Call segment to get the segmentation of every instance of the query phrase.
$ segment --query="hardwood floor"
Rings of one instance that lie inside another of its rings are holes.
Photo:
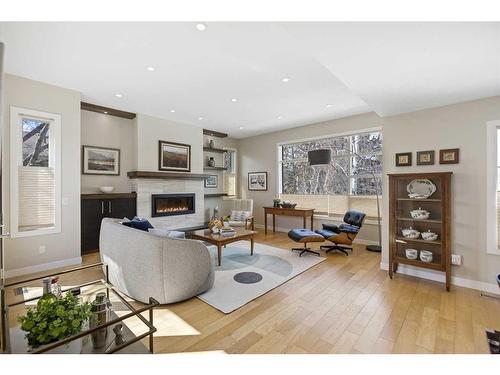
[[[228,353],[488,353],[484,328],[500,328],[500,301],[480,296],[478,291],[452,286],[451,292],[446,292],[443,284],[400,275],[391,280],[385,271],[379,269],[380,255],[366,251],[363,246],[356,246],[354,252],[347,257],[341,254],[329,253],[325,261],[232,313],[225,315],[196,298],[180,303],[160,307],[155,310],[155,325],[159,329],[155,338],[155,353],[167,353],[221,351]],[[268,234],[259,233],[255,241],[289,250],[293,244],[284,233]],[[97,255],[86,255],[85,264],[97,261]]]

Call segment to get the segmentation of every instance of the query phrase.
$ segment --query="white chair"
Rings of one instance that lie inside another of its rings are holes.
[[[254,230],[253,204],[253,199],[232,199],[231,202],[231,210],[229,222],[229,225],[233,227],[244,227],[245,229],[249,229]]]

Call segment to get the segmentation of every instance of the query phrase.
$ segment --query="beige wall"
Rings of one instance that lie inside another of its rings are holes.
[[[82,110],[81,113],[81,144],[85,145],[120,149],[120,176],[92,175],[81,174],[81,189],[82,193],[94,193],[99,192],[99,186],[115,186],[115,192],[130,192],[132,187],[130,179],[127,176],[127,172],[131,171],[134,167],[135,161],[134,144],[136,143],[135,120],[131,120],[89,111]]]
[[[9,197],[10,151],[10,128],[9,110],[10,106],[15,106],[60,114],[62,127],[62,198],[68,198],[68,204],[62,206],[62,233],[39,236],[11,239],[5,241],[6,269],[8,274],[25,271],[34,271],[41,265],[49,263],[53,266],[67,264],[78,261],[80,256],[80,112],[80,93],[74,91],[11,75],[5,75],[4,88],[4,122],[3,153],[3,172],[4,210],[5,226],[9,226],[10,201]],[[39,253],[39,245],[46,245],[46,251],[43,255]]]
[[[239,143],[239,161],[240,189],[242,196],[254,199],[254,209],[257,224],[263,225],[264,221],[263,206],[272,205],[272,199],[278,196],[277,183],[278,170],[277,165],[277,144],[283,142],[354,131],[363,129],[381,127],[382,119],[374,113],[369,113],[306,126],[299,127],[286,130],[243,139]],[[268,171],[268,191],[263,192],[247,191],[247,173],[256,171]],[[376,225],[366,224],[359,233],[358,239],[371,242],[377,240]],[[282,217],[277,217],[277,227],[288,229],[302,226],[301,220],[296,218]],[[318,230],[325,221],[315,220],[314,227]]]
[[[496,274],[500,272],[500,256],[486,254],[486,125],[488,121],[500,119],[500,96],[485,99],[384,118],[383,134],[384,138],[384,174],[393,173],[436,171],[452,171],[452,252],[463,256],[463,266],[453,266],[453,276],[494,284]],[[452,165],[439,165],[438,161],[432,166],[395,167],[395,153],[412,151],[415,159],[416,151],[435,150],[437,161],[439,149],[460,148],[460,163]],[[383,216],[388,217],[388,201],[384,199]],[[383,239],[384,248],[388,247],[388,233],[384,232]],[[382,261],[388,263],[388,252],[384,251]],[[387,192],[388,178],[384,178],[384,192]]]

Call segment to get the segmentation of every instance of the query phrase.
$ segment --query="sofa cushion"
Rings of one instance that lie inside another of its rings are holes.
[[[232,221],[244,221],[251,216],[251,212],[249,211],[239,211],[233,210],[231,214],[230,219]]]
[[[149,227],[148,232],[156,236],[160,237],[164,237],[181,239],[185,239],[185,233],[180,231],[169,230],[166,228],[150,228]]]
[[[130,221],[123,222],[122,224],[129,227],[140,230],[144,231],[148,231],[149,229],[153,227],[150,222],[146,219],[139,219],[138,217],[134,217],[134,219]]]

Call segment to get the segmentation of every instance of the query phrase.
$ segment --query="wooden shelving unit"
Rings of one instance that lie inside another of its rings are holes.
[[[451,277],[451,253],[450,249],[451,227],[451,180],[452,172],[438,172],[436,173],[397,174],[389,174],[389,211],[390,215],[389,222],[389,275],[392,279],[395,272],[397,272],[398,264],[404,264],[422,268],[435,270],[444,272],[446,276],[446,288],[449,292]],[[407,184],[416,179],[429,179],[436,187],[436,191],[426,199],[413,199],[408,197]],[[428,230],[438,234],[438,239],[434,241],[427,241],[420,238],[414,239],[403,238],[401,230],[410,226],[422,233]],[[433,253],[433,261],[428,263],[421,261],[419,256],[415,261],[405,257],[407,248],[417,249],[420,257],[420,250],[426,250]],[[424,220],[411,218],[410,211],[421,208],[430,212],[430,219]]]
[[[223,171],[228,170],[224,167],[216,167],[204,166],[204,170],[214,170]]]
[[[203,147],[203,149],[205,152],[220,153],[225,153],[226,151],[227,150],[217,148]]]

